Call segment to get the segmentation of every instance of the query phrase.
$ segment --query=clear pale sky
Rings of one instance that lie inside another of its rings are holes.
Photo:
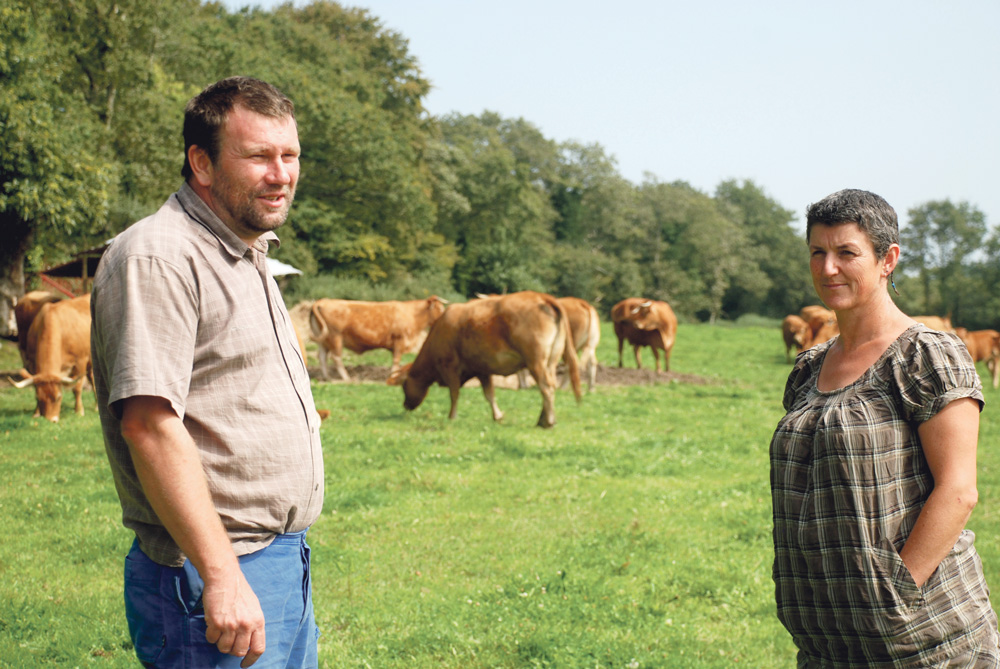
[[[430,114],[479,114],[486,110],[533,123],[551,140],[600,144],[615,159],[620,174],[637,185],[649,175],[662,182],[682,180],[709,194],[725,179],[752,179],[801,222],[805,206],[842,187],[856,187],[878,192],[895,207],[904,226],[908,209],[932,200],[967,201],[985,213],[991,228],[1000,224],[1000,2],[993,0],[932,1],[928,0],[841,0],[835,3],[637,0],[610,2],[551,0],[507,0],[501,3],[466,0],[364,0],[342,4],[367,8],[386,28],[402,34],[433,88],[424,103]],[[232,9],[252,4],[270,8],[279,2],[225,0]]]

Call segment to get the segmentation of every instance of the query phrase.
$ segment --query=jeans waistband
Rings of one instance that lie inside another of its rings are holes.
[[[274,539],[271,543],[274,544],[301,544],[305,542],[306,536],[308,530],[301,530],[303,531],[280,534],[276,535]]]

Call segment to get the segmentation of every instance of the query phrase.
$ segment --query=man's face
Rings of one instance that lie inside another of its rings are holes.
[[[286,220],[293,198],[299,174],[299,160],[300,148],[295,121],[291,117],[277,118],[267,117],[238,106],[233,108],[221,130],[219,153],[211,167],[212,176],[210,188],[212,210],[242,239],[250,243],[263,233],[280,227]]]

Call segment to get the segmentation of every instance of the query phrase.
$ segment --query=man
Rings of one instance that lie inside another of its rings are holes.
[[[212,84],[186,105],[184,184],[155,214],[131,226],[111,243],[96,274],[92,298],[92,340],[94,375],[106,447],[123,511],[123,524],[137,534],[124,566],[126,615],[138,657],[146,667],[250,667],[306,667],[318,665],[305,531],[320,514],[323,497],[323,471],[318,418],[291,322],[265,262],[269,243],[279,243],[274,232],[287,218],[299,174],[299,145],[292,103],[273,86],[252,78],[234,77]]]

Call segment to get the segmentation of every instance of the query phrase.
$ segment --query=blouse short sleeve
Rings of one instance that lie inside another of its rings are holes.
[[[904,415],[908,420],[921,423],[931,418],[949,403],[957,399],[969,397],[976,400],[981,411],[984,403],[981,380],[966,347],[957,336],[927,329],[906,342],[901,348],[897,364],[893,366],[895,384],[899,391]]]

